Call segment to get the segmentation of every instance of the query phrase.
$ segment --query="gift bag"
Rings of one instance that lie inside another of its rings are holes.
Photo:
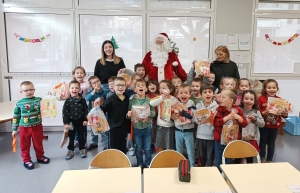
[[[170,100],[165,100],[161,102],[160,105],[160,117],[162,120],[169,121],[171,120],[171,117],[172,105]]]
[[[117,76],[122,77],[125,79],[126,85],[130,85],[131,81],[131,76],[128,74],[122,73]]]
[[[176,111],[176,113],[180,113],[179,114],[178,118],[174,120],[175,125],[181,125],[190,124],[191,122],[191,120],[186,118],[187,117],[182,116],[182,113],[177,111],[177,110],[174,110],[174,112]],[[178,105],[183,109],[189,114],[190,114],[191,110],[189,110],[185,107],[182,105]]]
[[[195,68],[196,76],[200,75],[199,74],[205,77],[209,77],[210,75],[210,63],[207,61],[204,60],[199,62],[197,61],[195,64]]]
[[[39,110],[41,110],[41,114],[43,118],[55,117],[57,114],[56,98],[55,97],[51,95],[48,95],[46,96],[41,100],[40,105],[41,109]]]
[[[69,130],[65,129],[64,130],[61,141],[60,146],[61,149],[65,144],[69,143],[68,142],[68,138],[69,140],[68,136],[69,134]]]
[[[61,83],[55,86],[53,89],[56,94],[56,96],[58,96],[60,100],[65,100],[69,97],[70,93],[69,94],[69,89],[68,85],[64,82],[62,83]]]
[[[194,115],[193,118],[194,122],[198,124],[205,124],[213,122],[214,121],[210,119],[212,118],[213,120],[213,114],[210,110],[206,109],[201,109],[203,110],[193,110]]]
[[[137,123],[141,120],[139,119],[144,119],[149,117],[150,115],[150,107],[148,106],[137,106],[133,105],[131,110],[132,112],[131,120],[133,123]]]
[[[287,100],[281,98],[269,97],[268,96],[268,101],[267,108],[271,114],[279,115],[283,113],[283,112],[288,110],[289,108],[289,104]]]
[[[248,141],[251,140],[257,140],[258,138],[258,130],[255,124],[253,123],[248,123],[248,125],[246,127],[242,128],[242,140]]]
[[[96,106],[89,112],[88,117],[88,121],[92,130],[94,134],[95,135],[96,135],[100,134],[109,130],[109,126],[107,121],[105,115],[99,106]]]
[[[229,120],[224,124],[222,129],[221,140],[220,144],[225,145],[226,145],[232,141],[237,140],[238,138],[239,126],[235,120]]]

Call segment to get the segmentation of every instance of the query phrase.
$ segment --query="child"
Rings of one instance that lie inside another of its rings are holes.
[[[122,77],[115,77],[114,82],[114,89],[115,93],[113,95],[106,99],[101,107],[105,114],[106,112],[107,114],[107,119],[110,127],[109,136],[110,148],[119,150],[126,154],[126,141],[127,133],[129,132],[130,128],[130,120],[126,118],[127,112],[128,112],[129,98],[127,94],[125,92],[126,86],[126,82],[124,78]]]
[[[214,93],[217,94],[219,89],[213,84],[215,81],[215,73],[214,72],[210,72],[210,74],[208,80],[208,84],[213,85],[214,89]]]
[[[80,66],[76,67],[75,68],[72,72],[72,73],[74,80],[77,80],[80,84],[80,95],[81,93],[83,98],[84,98],[90,89],[90,86],[88,82],[84,81],[85,75],[86,77],[86,72],[84,68]]]
[[[143,79],[141,75],[138,73],[133,73],[131,77],[131,80],[130,87],[127,88],[125,92],[126,92],[130,99],[134,94],[136,94],[134,90],[134,86],[136,81],[142,79]],[[128,139],[129,155],[134,156],[135,154],[135,146],[133,141],[129,139],[131,138],[129,137],[128,136],[129,141]],[[130,132],[132,132],[131,130]]]
[[[171,81],[166,80],[162,80],[159,85],[160,96],[154,97],[156,98],[151,99],[150,104],[152,106],[158,106],[157,130],[156,141],[155,145],[158,147],[157,151],[159,152],[165,149],[174,149],[174,122],[168,117],[171,115],[166,114],[162,114],[163,107],[167,107],[166,106],[170,107],[176,103],[177,99],[171,95],[174,95],[175,89]]]
[[[191,114],[191,109],[196,109],[193,101],[189,99],[191,95],[189,85],[185,84],[183,84],[178,87],[178,91],[177,95],[179,102],[177,102],[173,107],[174,109],[174,113],[172,115],[172,119],[174,120],[175,124],[175,136],[176,150],[181,153],[183,153],[184,145],[184,141],[186,146],[188,157],[189,162],[191,167],[194,167],[195,161],[195,156],[194,135],[193,130],[194,132],[194,124],[192,121],[193,118]]]
[[[172,84],[173,84],[176,90],[175,93],[176,96],[177,94],[177,92],[179,87],[182,83],[182,80],[180,78],[176,77],[175,76],[172,80]]]
[[[152,127],[151,125],[152,119],[155,115],[155,113],[154,109],[150,104],[150,100],[145,94],[147,90],[146,83],[145,79],[140,79],[135,82],[135,86],[134,86],[136,94],[130,99],[129,103],[127,116],[130,118],[132,114],[131,110],[133,105],[138,106],[150,107],[150,116],[146,118],[142,119],[141,119],[136,123],[131,123],[134,124],[134,140],[136,145],[135,150],[136,148],[136,155],[137,163],[138,167],[143,167],[143,155],[142,150],[144,150],[145,154],[145,162],[147,169],[150,165],[151,159],[151,145]]]
[[[277,81],[273,79],[268,79],[264,81],[263,85],[262,94],[258,99],[258,101],[259,109],[265,121],[265,127],[261,128],[260,129],[260,142],[259,146],[260,150],[260,155],[262,162],[263,163],[268,162],[272,162],[275,149],[275,141],[276,139],[279,126],[281,125],[282,119],[281,117],[285,118],[289,116],[287,110],[285,111],[280,115],[276,115],[269,113],[269,109],[267,107],[268,101],[268,97],[272,97],[279,98],[276,94],[279,89]],[[268,148],[267,159],[265,154],[266,144]]]
[[[140,74],[142,78],[145,78],[145,68],[143,64],[139,63],[136,63],[138,64],[134,65],[134,72]]]
[[[109,78],[108,81],[109,87],[109,91],[106,96],[106,98],[107,98],[114,94],[114,80],[116,76],[113,76]]]
[[[190,100],[192,100],[193,101],[195,105],[201,101],[203,101],[203,99],[200,92],[201,83],[202,83],[201,79],[197,78],[194,78],[192,81],[191,86],[192,94],[190,98]]]
[[[34,96],[35,90],[33,83],[29,81],[25,81],[20,84],[20,93],[25,97],[18,101],[14,110],[12,125],[12,137],[16,137],[18,128],[19,128],[20,132],[20,143],[21,155],[23,159],[23,164],[25,168],[29,170],[34,169],[35,164],[31,161],[30,152],[31,140],[32,140],[35,152],[36,152],[37,162],[44,164],[48,164],[50,161],[50,159],[44,156],[43,141],[43,129],[40,108],[40,102],[42,98]]]
[[[196,106],[197,110],[201,110],[208,109],[211,113],[210,117],[205,120],[199,124],[197,126],[197,136],[199,147],[200,158],[201,166],[203,167],[207,166],[211,166],[213,165],[214,157],[214,135],[213,133],[214,127],[211,122],[211,116],[214,116],[219,105],[213,99],[214,92],[214,88],[213,85],[209,84],[205,84],[201,86],[200,91],[202,96],[204,100],[199,102]]]
[[[157,81],[152,79],[147,82],[148,84],[148,90],[146,94],[147,97],[151,99],[157,97],[159,94],[159,89],[158,91],[159,86]],[[152,119],[152,140],[151,145],[152,153],[155,153],[156,151],[155,145],[154,145],[156,140],[157,126],[157,113],[158,115],[157,107],[155,107],[155,115]]]
[[[98,98],[101,98],[100,102],[101,100],[102,104],[105,99],[106,99],[107,91],[102,89],[101,87],[101,83],[100,79],[96,76],[91,76],[88,80],[93,90],[87,93],[86,97],[86,101],[88,101],[89,102],[88,107],[89,112],[93,107],[94,105],[93,106],[94,101]],[[94,134],[91,130],[92,142],[87,149],[87,150],[91,150],[97,148],[98,148],[98,135],[94,135]],[[108,133],[106,132],[102,133],[101,132],[102,143],[103,141],[104,150],[108,148]]]
[[[223,91],[221,90],[228,88],[226,89],[231,89],[235,90],[235,85],[234,87],[235,83],[234,78],[228,77],[223,77],[220,82],[220,88],[219,92]],[[217,103],[219,103],[220,94],[216,94],[215,97]]]
[[[81,158],[85,158],[87,155],[86,156],[85,143],[86,143],[87,123],[88,108],[86,100],[82,96],[79,92],[80,92],[80,84],[78,81],[74,80],[69,83],[69,87],[70,95],[65,101],[63,107],[63,111],[62,111],[64,127],[67,130],[69,130],[69,140],[68,151],[66,156],[66,160],[69,160],[73,158],[74,154],[74,141],[75,135],[77,132],[79,145],[80,154]]]
[[[235,122],[240,126],[242,127],[246,127],[247,123],[246,119],[244,118],[242,109],[234,105],[237,95],[235,90],[231,89],[223,89],[221,93],[220,94],[219,107],[217,108],[217,112],[215,116],[214,123],[215,128],[214,132],[215,150],[215,156],[216,162],[215,164],[221,173],[220,166],[220,165],[222,161],[222,155],[224,150],[226,146],[220,143],[221,141],[222,130],[227,121],[231,120]],[[226,163],[231,163],[231,159],[226,159]],[[239,140],[239,135],[238,138]]]
[[[239,81],[238,86],[239,92],[237,96],[237,99],[235,105],[239,106],[241,103],[242,99],[242,95],[244,91],[249,90],[251,89],[251,85],[249,80],[245,78],[241,78]]]
[[[259,134],[259,127],[264,127],[265,123],[265,122],[259,110],[258,109],[257,98],[255,92],[251,90],[245,90],[242,95],[242,101],[240,105],[240,106],[243,110],[244,116],[246,119],[248,124],[247,127],[249,127],[248,129],[250,129],[250,127],[249,126],[253,124],[255,125],[255,131],[253,132],[254,136],[256,132],[256,135],[257,139],[248,140],[249,143],[255,147],[258,152],[260,151],[257,141]],[[250,158],[246,158],[247,163],[253,163],[253,157],[248,157]]]

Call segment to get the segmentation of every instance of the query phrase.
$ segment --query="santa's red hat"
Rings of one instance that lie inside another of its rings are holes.
[[[170,40],[167,34],[163,32],[161,33],[159,33],[159,34],[155,36],[155,39],[159,38],[159,37],[164,39],[166,41],[170,41]]]

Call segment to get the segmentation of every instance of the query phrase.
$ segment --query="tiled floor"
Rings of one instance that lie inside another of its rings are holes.
[[[102,145],[97,149],[88,152],[87,158],[81,159],[77,148],[74,158],[68,161],[65,160],[65,155],[67,151],[66,147],[60,149],[59,146],[62,135],[62,132],[47,132],[49,139],[44,141],[45,155],[51,158],[51,164],[45,165],[36,163],[35,169],[30,171],[28,170],[24,169],[20,154],[19,145],[18,143],[17,153],[13,153],[11,146],[12,139],[10,133],[0,133],[0,192],[8,193],[17,193],[21,192],[40,193],[42,192],[47,193],[52,191],[64,170],[72,170],[87,169],[91,160],[98,152],[102,150]],[[275,162],[289,162],[300,171],[300,136],[292,136],[286,133],[284,134],[286,135],[277,137],[274,159]],[[136,160],[134,156],[129,156],[133,166],[136,166]],[[34,151],[31,151],[32,160],[36,162]],[[88,139],[90,139],[90,133],[88,133]],[[72,186],[72,182],[70,182],[70,186]]]

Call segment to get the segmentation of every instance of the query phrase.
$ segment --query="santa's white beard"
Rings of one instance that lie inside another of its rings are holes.
[[[160,68],[165,66],[168,60],[168,53],[170,48],[170,46],[168,50],[168,45],[162,45],[164,46],[158,45],[154,43],[155,44],[152,44],[150,48],[151,52],[151,60],[154,66]]]

